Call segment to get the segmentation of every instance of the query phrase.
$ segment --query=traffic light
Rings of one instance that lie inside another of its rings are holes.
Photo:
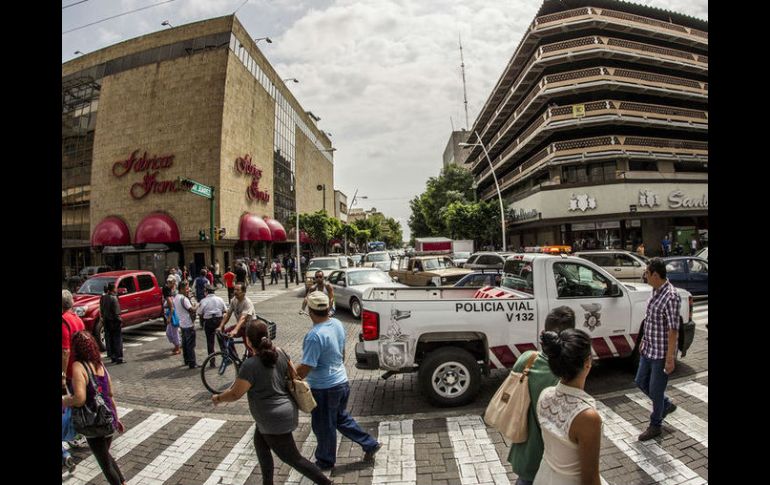
[[[220,240],[225,238],[226,234],[226,230],[223,226],[223,228],[220,228],[218,232],[218,236]]]
[[[206,235],[204,230],[202,228],[199,232],[199,240],[201,241],[205,241],[206,239]]]

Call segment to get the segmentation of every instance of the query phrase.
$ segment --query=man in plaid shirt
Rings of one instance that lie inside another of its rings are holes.
[[[676,410],[677,406],[665,395],[669,375],[674,371],[679,329],[680,298],[676,290],[667,279],[665,262],[659,258],[653,258],[648,264],[645,274],[648,282],[653,288],[652,295],[647,305],[643,334],[640,350],[640,361],[635,381],[639,388],[652,400],[653,410],[649,427],[638,437],[641,442],[660,436],[662,422],[666,415]]]

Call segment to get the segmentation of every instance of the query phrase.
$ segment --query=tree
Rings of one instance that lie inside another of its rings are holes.
[[[313,252],[317,254],[326,254],[326,249],[328,242],[331,237],[331,229],[336,226],[330,221],[336,221],[336,219],[330,218],[324,210],[320,210],[314,213],[299,215],[299,224],[300,230],[306,232],[308,236],[312,241]],[[292,223],[296,224],[296,219],[292,216],[290,219]]]
[[[421,237],[430,236],[431,232],[423,215],[422,208],[421,196],[416,196],[409,202],[412,213],[409,218],[408,223],[412,236],[412,240],[416,237]],[[409,244],[414,245],[413,240]]]
[[[450,165],[441,170],[439,177],[432,177],[427,180],[425,192],[413,199],[410,203],[412,214],[409,221],[409,226],[414,236],[418,237],[425,236],[443,236],[449,233],[449,228],[446,226],[443,209],[454,202],[468,202],[474,199],[473,177],[469,170],[456,165]]]

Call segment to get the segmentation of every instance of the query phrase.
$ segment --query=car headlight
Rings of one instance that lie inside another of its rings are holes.
[[[81,317],[85,316],[85,315],[87,308],[88,307],[81,306],[77,306],[73,308],[73,312],[78,316]]]
[[[447,278],[446,277],[442,277],[441,280],[442,283],[446,283],[447,282]]]

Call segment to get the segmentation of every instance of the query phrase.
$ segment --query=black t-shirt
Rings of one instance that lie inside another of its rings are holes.
[[[246,272],[242,266],[238,265],[237,267],[236,265],[235,272],[236,282],[245,282],[246,278]]]

